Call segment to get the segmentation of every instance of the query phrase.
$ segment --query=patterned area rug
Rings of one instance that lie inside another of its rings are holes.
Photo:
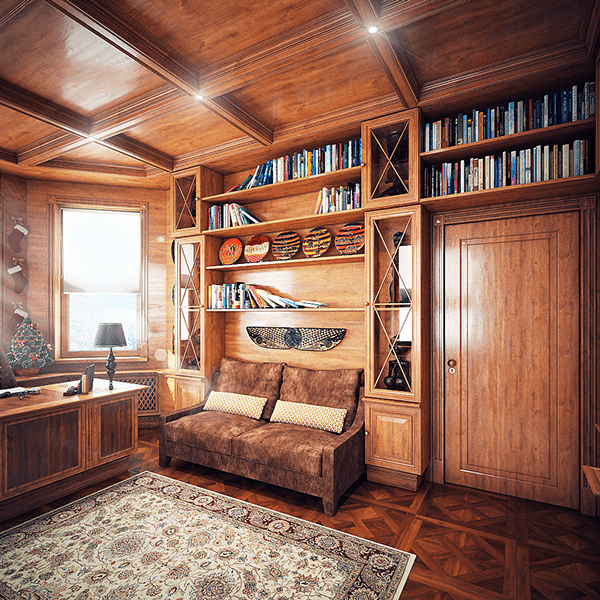
[[[4,532],[0,536],[0,594],[4,599],[118,600],[147,598],[209,600],[234,599],[259,600],[387,600],[398,599],[414,560],[414,555],[240,501],[150,472],[144,472],[132,478]]]

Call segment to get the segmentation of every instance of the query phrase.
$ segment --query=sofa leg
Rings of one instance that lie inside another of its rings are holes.
[[[339,499],[331,498],[326,498],[322,498],[324,514],[327,516],[334,516],[338,509],[339,503]]]
[[[171,461],[171,456],[159,452],[159,466],[164,467],[168,467]]]

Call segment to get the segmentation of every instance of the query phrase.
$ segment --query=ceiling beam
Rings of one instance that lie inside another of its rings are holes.
[[[399,44],[397,39],[392,31],[388,33],[381,31],[366,38],[372,52],[399,98],[405,107],[412,108],[418,104],[419,96],[419,89],[414,67],[407,54]],[[381,7],[379,0],[346,0],[346,3],[360,26],[366,28],[373,25],[379,26]]]
[[[174,162],[172,157],[140,142],[121,134],[112,137],[97,141],[98,144],[154,166],[165,171],[173,171]]]
[[[7,162],[13,164],[17,164],[17,155],[13,152],[9,150],[2,148],[0,148],[0,161],[5,162]]]
[[[84,137],[89,136],[90,126],[88,119],[72,111],[0,79],[0,104],[57,127]]]
[[[0,28],[2,27],[18,14],[22,10],[29,4],[31,3],[31,0],[19,0],[11,7],[7,9],[4,13],[0,14]]]
[[[190,95],[205,94],[201,91],[198,70],[195,66],[152,33],[140,25],[126,13],[107,0],[44,0],[50,5],[64,13],[111,45],[174,86]],[[222,101],[217,98],[205,99],[205,104],[230,123],[262,144],[268,144],[267,140],[269,136],[264,124],[259,123],[251,110],[240,102],[233,102],[229,99]]]
[[[35,166],[57,157],[89,144],[93,141],[91,138],[86,138],[67,132],[62,131],[35,142],[25,147],[18,150],[17,155],[18,164],[24,166]]]

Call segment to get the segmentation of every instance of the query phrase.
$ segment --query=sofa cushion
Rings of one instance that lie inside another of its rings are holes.
[[[291,367],[286,365],[283,371],[283,379],[279,396],[282,401],[294,402],[347,409],[343,431],[347,430],[353,423],[357,408],[362,373],[362,369],[313,370],[296,367]]]
[[[6,355],[2,349],[0,349],[0,389],[6,389],[10,388],[17,387],[17,382],[14,374],[11,368],[10,364]]]
[[[329,432],[305,427],[299,425],[276,423],[269,423],[245,433],[235,438],[232,442],[232,454],[245,460],[315,477],[320,477],[322,473],[322,458],[323,448],[338,439],[337,435]]]
[[[204,410],[209,410],[222,412],[241,415],[251,418],[260,419],[263,409],[268,399],[254,396],[212,390],[204,406]]]
[[[284,363],[260,363],[240,361],[223,357],[219,369],[220,373],[214,388],[216,390],[267,398],[267,401],[263,410],[262,418],[269,420],[276,402],[279,397],[279,392],[281,384]]]
[[[239,415],[213,411],[203,411],[192,415],[185,416],[165,424],[163,431],[164,438],[175,443],[204,449],[228,455],[232,453],[232,439],[242,434],[265,424],[265,422]]]
[[[307,427],[325,430],[334,433],[341,433],[343,428],[345,418],[347,411],[346,409],[314,405],[296,402],[286,402],[279,399],[276,404],[272,415],[270,421],[275,422],[301,425]]]

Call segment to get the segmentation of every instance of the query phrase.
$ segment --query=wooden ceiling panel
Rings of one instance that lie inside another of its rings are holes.
[[[466,72],[477,71],[491,65],[509,62],[517,57],[562,44],[577,38],[585,13],[585,2],[578,0],[566,0],[549,3],[545,1],[502,0],[493,2],[488,0],[473,0],[456,6],[452,10],[437,14],[402,28],[402,33],[407,41],[419,71],[425,83],[456,76]]]
[[[184,108],[150,120],[129,129],[126,135],[145,144],[151,145],[169,155],[176,156],[196,151],[200,148],[217,145],[238,138],[242,135],[240,131],[219,117],[198,101],[195,101]]]
[[[164,83],[161,79],[60,12],[40,0],[33,0],[0,27],[0,78],[84,116],[109,108],[158,87]]]
[[[108,164],[135,166],[140,167],[145,169],[145,163],[119,152],[110,149],[96,143],[89,143],[89,144],[65,154],[61,158],[72,161],[96,162],[100,164],[110,165]]]
[[[393,93],[393,88],[379,67],[368,46],[366,43],[351,46],[333,56],[323,57],[318,60],[300,65],[293,69],[289,69],[246,88],[236,91],[235,95],[245,104],[260,114],[276,127],[311,119],[320,114],[340,109]]]
[[[8,149],[14,152],[23,147],[33,143],[41,138],[51,135],[57,131],[55,127],[40,122],[30,117],[23,114],[4,107],[0,105],[0,148]]]
[[[229,2],[221,0],[166,2],[149,2],[145,0],[116,0],[115,4],[147,29],[157,35],[171,47],[199,68],[219,63],[254,46],[263,44],[268,40],[275,39],[308,22],[317,20],[335,9],[346,9],[345,0],[328,0],[324,2],[307,2],[303,0],[280,0],[275,3],[258,0],[246,0],[242,2]]]

